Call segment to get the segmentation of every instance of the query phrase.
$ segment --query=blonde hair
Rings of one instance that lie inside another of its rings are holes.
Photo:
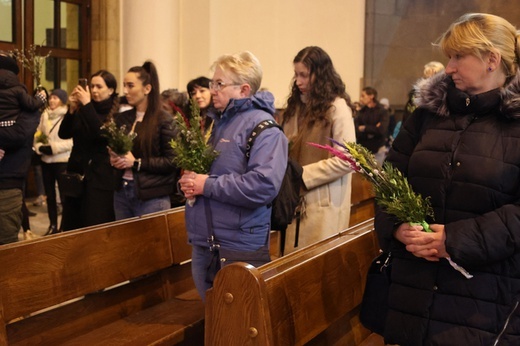
[[[437,61],[431,61],[424,65],[424,69],[423,72],[424,78],[429,78],[438,73],[439,72],[443,71],[445,68],[443,64]]]
[[[263,73],[259,60],[250,51],[245,51],[240,53],[223,55],[218,58],[212,65],[212,70],[215,70],[218,66],[235,84],[249,84],[251,88],[251,95],[256,93],[259,89],[261,84]]]
[[[518,44],[518,37],[520,33],[513,25],[506,20],[498,16],[484,13],[469,13],[462,16],[457,20],[451,24],[449,28],[441,37],[438,44],[444,54],[448,56],[458,53],[471,54],[480,58],[486,53],[491,52],[495,52],[500,54],[504,71],[507,76],[515,75],[518,69],[518,58],[520,51]]]

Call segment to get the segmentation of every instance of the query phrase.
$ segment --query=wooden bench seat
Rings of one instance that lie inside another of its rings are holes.
[[[346,230],[338,235],[302,249],[257,268],[244,263],[237,263],[224,267],[217,275],[214,282],[214,287],[207,292],[205,345],[359,345],[372,334],[359,323],[359,306],[364,288],[366,273],[371,262],[378,252],[377,241],[373,231],[373,219]]]
[[[30,242],[22,242],[3,246],[0,250],[0,312],[1,316],[0,345],[167,345],[180,344],[203,345],[204,306],[195,290],[191,274],[191,249],[186,240],[183,208],[178,208],[165,213],[159,213],[46,237]]]
[[[196,300],[184,300],[175,298],[143,310],[78,337],[65,342],[60,345],[75,345],[79,346],[88,345],[123,345],[127,344],[140,345],[174,345],[185,343],[188,338],[189,334],[198,333],[202,333],[197,324],[200,320],[200,316],[204,316],[204,307]],[[178,321],[184,321],[183,325]],[[197,339],[201,340],[201,334]]]

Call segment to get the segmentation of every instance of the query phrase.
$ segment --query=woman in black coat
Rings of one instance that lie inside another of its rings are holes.
[[[391,286],[388,299],[389,307],[384,334],[386,343],[403,345],[520,345],[520,85],[518,32],[510,23],[499,17],[487,14],[466,14],[453,23],[440,39],[439,46],[449,59],[445,73],[423,81],[417,87],[418,107],[394,141],[387,160],[404,173],[416,192],[431,198],[435,219],[428,220],[434,233],[423,232],[421,227],[399,222],[381,210],[376,213],[376,229],[382,249],[392,252]],[[449,265],[446,256],[464,268],[474,277],[469,280]]]
[[[117,94],[117,82],[113,74],[105,70],[100,70],[91,77],[90,86],[83,87],[78,84],[71,94],[69,112],[65,115],[59,130],[59,136],[64,139],[73,138],[73,146],[67,167],[68,172],[77,173],[84,176],[84,189],[81,196],[63,196],[62,201],[63,208],[62,217],[62,230],[66,231],[88,226],[114,221],[113,192],[116,186],[115,171],[110,164],[107,148],[107,139],[101,135],[101,126],[119,110],[119,100]]]

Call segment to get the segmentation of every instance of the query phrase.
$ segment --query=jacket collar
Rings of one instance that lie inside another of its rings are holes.
[[[451,114],[484,114],[495,108],[499,110],[500,115],[510,119],[513,118],[520,118],[520,71],[511,80],[508,84],[503,87],[480,94],[471,96],[455,88],[450,76],[442,73],[436,75],[428,79],[422,79],[414,86],[415,98],[417,106],[425,108],[441,117],[445,117]]]
[[[208,111],[208,115],[215,120],[216,119],[222,119],[231,118],[237,114],[251,108],[260,109],[272,115],[273,115],[275,111],[274,102],[274,96],[269,92],[257,92],[256,94],[248,98],[236,99],[230,99],[229,103],[223,112],[219,112],[219,111],[213,108]]]

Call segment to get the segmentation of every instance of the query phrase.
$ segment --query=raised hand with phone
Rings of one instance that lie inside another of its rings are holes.
[[[80,86],[86,90],[87,88],[88,83],[88,79],[86,78],[80,78],[78,84]]]
[[[91,102],[91,97],[90,90],[88,86],[88,78],[80,78],[78,81],[78,85],[74,88],[70,95],[69,99],[70,103],[70,112],[73,113],[77,110],[78,106],[83,106]]]

